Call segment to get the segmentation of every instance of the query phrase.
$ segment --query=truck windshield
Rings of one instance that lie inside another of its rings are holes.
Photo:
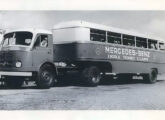
[[[13,33],[8,33],[4,35],[3,47],[4,46],[17,45],[30,46],[31,42],[32,42],[32,38],[33,34],[30,32],[11,32]]]

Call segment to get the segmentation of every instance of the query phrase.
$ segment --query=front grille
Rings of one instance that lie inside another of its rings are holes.
[[[3,67],[12,67],[13,65],[13,54],[9,52],[2,52],[1,50],[0,55],[0,66]]]

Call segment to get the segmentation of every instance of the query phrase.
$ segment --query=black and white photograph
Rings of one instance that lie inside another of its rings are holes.
[[[5,11],[1,10],[0,13],[0,94],[0,110],[164,110],[165,108],[165,48],[165,11],[138,11],[134,10],[130,11],[110,10],[98,11],[100,10],[89,11],[91,10],[81,11],[77,10],[71,11],[59,11],[55,10],[45,11]]]

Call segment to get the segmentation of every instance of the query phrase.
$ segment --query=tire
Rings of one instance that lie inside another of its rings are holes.
[[[37,78],[36,83],[38,87],[38,88],[43,89],[49,89],[52,85],[53,87],[53,85],[55,82],[55,74],[54,70],[51,65],[47,64],[46,64],[44,65],[40,68],[40,69],[38,73],[38,80]]]
[[[92,66],[85,68],[82,72],[82,80],[86,83],[87,83],[88,86],[95,87],[99,84],[101,78],[100,71],[96,66]]]
[[[151,84],[156,83],[157,79],[157,73],[156,69],[152,69],[150,73],[149,74],[143,75],[143,79],[146,83],[150,83]]]
[[[22,78],[18,77],[9,77],[5,79],[6,86],[10,88],[15,89],[21,88],[21,87],[23,84],[24,80]]]

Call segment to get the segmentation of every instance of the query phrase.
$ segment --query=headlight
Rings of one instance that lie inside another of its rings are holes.
[[[16,67],[21,67],[22,65],[23,64],[19,61],[17,62],[16,63]]]

